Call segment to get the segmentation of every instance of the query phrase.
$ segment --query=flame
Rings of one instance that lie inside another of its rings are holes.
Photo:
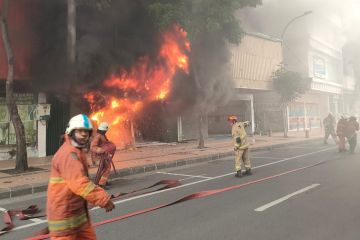
[[[103,87],[106,93],[98,92],[89,92],[84,95],[85,99],[89,102],[91,109],[90,117],[97,125],[104,120],[110,124],[110,128],[108,134],[108,138],[115,142],[117,146],[124,147],[133,143],[133,132],[132,121],[137,113],[141,112],[145,104],[154,101],[165,100],[169,95],[171,91],[172,80],[178,70],[189,74],[189,58],[187,54],[191,50],[189,41],[187,39],[187,33],[176,26],[162,35],[162,44],[156,59],[152,59],[148,56],[141,57],[135,65],[128,71],[121,69],[118,74],[113,74],[103,81]],[[108,91],[121,93],[119,94],[109,94]]]

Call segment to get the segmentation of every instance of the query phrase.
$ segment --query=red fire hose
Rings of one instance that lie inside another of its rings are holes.
[[[116,145],[109,141],[101,145],[101,147],[104,151],[104,153],[99,154],[95,154],[100,160],[99,166],[98,168],[94,182],[96,184],[98,184],[100,180],[101,177],[105,171],[106,166],[109,164],[111,164],[115,173],[116,174],[117,174],[115,166],[112,160],[116,150]]]
[[[37,205],[32,205],[25,209],[11,209],[4,213],[3,217],[3,221],[7,226],[0,230],[0,236],[12,230],[15,226],[13,222],[13,217],[18,216],[18,220],[27,220],[35,218],[46,217],[46,215],[33,216],[40,211]],[[148,187],[143,188],[128,192],[115,193],[111,195],[111,199],[117,199],[122,197],[126,197],[133,196],[146,190],[159,186],[164,185],[160,188],[150,191],[150,192],[154,192],[178,186],[180,185],[180,182],[176,180],[162,180]],[[40,231],[46,234],[48,233],[47,228]],[[149,192],[145,192],[144,194]]]
[[[279,177],[285,175],[296,172],[316,166],[325,163],[327,160],[315,164],[291,170],[281,173],[252,181],[241,184],[228,187],[219,189],[204,191],[191,194],[175,201],[167,204],[160,205],[150,208],[145,209],[135,212],[127,214],[110,219],[98,222],[93,224],[94,228],[95,227],[122,220],[139,215],[170,206],[183,202],[195,199],[197,199],[213,195],[232,190],[241,188],[250,185],[261,182]],[[49,234],[46,235],[38,235],[38,236],[25,239],[26,240],[39,240],[51,238]]]

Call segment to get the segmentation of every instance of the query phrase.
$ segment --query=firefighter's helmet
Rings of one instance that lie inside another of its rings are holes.
[[[109,127],[109,124],[106,122],[101,122],[98,127],[98,130],[103,131],[108,131]]]
[[[71,134],[72,131],[76,129],[85,129],[90,131],[93,129],[92,124],[90,120],[87,115],[83,114],[79,114],[71,118],[69,122],[67,129],[66,127],[66,132],[67,134]]]
[[[228,116],[228,121],[237,121],[237,117],[235,116]]]

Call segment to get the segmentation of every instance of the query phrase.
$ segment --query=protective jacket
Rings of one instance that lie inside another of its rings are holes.
[[[346,128],[346,136],[349,138],[353,137],[354,136],[355,136],[357,130],[358,132],[359,128],[359,123],[355,120],[350,119],[347,123]]]
[[[99,134],[101,133],[96,133],[90,145],[91,155],[93,159],[100,160],[98,154],[101,153],[101,149],[102,150],[100,146],[107,142],[108,142],[108,140],[105,135]]]
[[[234,142],[234,149],[236,150],[240,150],[248,148],[249,146],[247,135],[246,130],[245,132],[244,124],[241,122],[236,122],[232,127],[232,135]]]
[[[347,124],[347,120],[343,118],[341,118],[338,122],[337,126],[336,133],[338,136],[342,137],[346,136],[346,130]]]
[[[334,129],[336,124],[336,121],[334,116],[330,115],[328,116],[323,120],[323,124],[325,129]]]
[[[89,180],[87,164],[85,155],[82,149],[75,147],[68,135],[65,135],[65,142],[56,153],[52,160],[50,177],[47,196],[47,213],[49,229],[52,236],[62,236],[76,233],[77,230],[89,223],[89,214],[87,206],[87,202],[97,206],[104,207],[110,198],[109,194]]]

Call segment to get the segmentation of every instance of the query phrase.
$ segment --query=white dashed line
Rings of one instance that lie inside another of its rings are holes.
[[[294,196],[298,195],[316,187],[317,187],[321,184],[314,184],[310,186],[309,186],[292,193],[285,196],[281,198],[264,205],[260,207],[255,209],[254,211],[260,212],[264,211],[269,208],[279,204],[289,199]]]

